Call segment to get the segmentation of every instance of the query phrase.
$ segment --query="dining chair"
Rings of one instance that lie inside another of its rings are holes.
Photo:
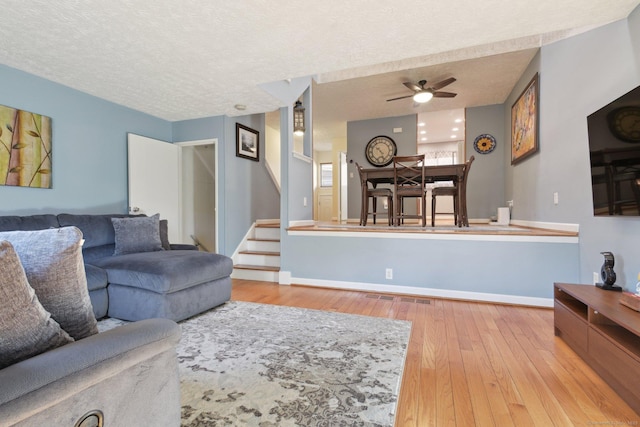
[[[459,203],[458,192],[458,186],[456,182],[451,186],[434,187],[432,190],[431,211],[431,224],[433,228],[435,225],[435,217],[437,213],[445,213],[449,214],[451,212],[436,212],[436,198],[439,196],[453,196],[453,205],[454,225],[457,225],[458,221],[459,212],[458,201]]]
[[[377,198],[382,197],[387,199],[388,208],[387,213],[383,213],[388,217],[388,224],[392,226],[393,212],[393,193],[391,189],[387,188],[370,188],[369,185],[364,178],[362,171],[362,167],[356,162],[355,163],[359,173],[362,190],[364,192],[361,205],[360,226],[366,226],[369,214],[373,219],[373,224],[376,224],[376,217],[382,213],[377,212]],[[369,199],[372,198],[372,211],[369,213]]]
[[[406,219],[414,218],[422,220],[422,227],[426,227],[426,195],[425,180],[424,161],[425,155],[400,156],[393,157],[394,171],[394,186],[395,208],[394,223],[399,226]],[[404,198],[419,198],[421,201],[421,212],[418,214],[406,214],[404,208]]]
[[[459,182],[455,180],[452,186],[436,187],[432,189],[431,222],[432,227],[435,226],[436,204],[436,198],[439,196],[453,196],[453,205],[454,225],[461,225],[461,210],[459,204],[459,189],[461,185],[466,185],[466,178],[472,163],[474,160],[474,156],[471,156],[469,160],[465,164],[463,171],[462,177]],[[464,208],[466,213],[466,205]]]

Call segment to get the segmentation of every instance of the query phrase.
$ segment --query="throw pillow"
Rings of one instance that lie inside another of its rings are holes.
[[[89,296],[82,254],[82,232],[74,226],[33,231],[18,231],[0,232],[0,240],[7,240],[13,245],[25,271],[27,279],[35,291],[41,304],[70,336],[78,340],[97,333],[97,324]]]
[[[73,341],[70,337],[41,305],[33,289],[29,284],[24,270],[12,245],[6,241],[0,241],[0,369],[28,358]]]
[[[115,233],[115,248],[114,255],[121,255],[130,253],[149,252],[163,250],[160,238],[159,223],[159,214],[148,217],[111,218]]]

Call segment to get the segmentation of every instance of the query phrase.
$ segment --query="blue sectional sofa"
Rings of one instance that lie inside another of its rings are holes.
[[[45,214],[28,216],[0,216],[0,231],[31,230],[74,226],[80,229],[84,236],[83,253],[88,290],[96,318],[108,316],[131,321],[157,317],[178,321],[192,316],[228,301],[231,295],[231,275],[233,264],[231,259],[223,255],[198,251],[194,245],[171,245],[163,238],[162,250],[114,255],[116,235],[111,218],[135,218],[128,215],[107,214],[103,215]],[[163,234],[162,226],[165,222],[160,226],[160,236],[166,236],[166,227]]]

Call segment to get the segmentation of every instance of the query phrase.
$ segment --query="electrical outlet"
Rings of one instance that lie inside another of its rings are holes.
[[[553,195],[553,197],[554,205],[558,205],[559,203],[559,199],[558,192],[554,192]]]
[[[307,205],[307,197],[304,197],[303,200],[303,206],[306,207]]]
[[[385,276],[387,280],[393,279],[393,269],[389,268],[388,267],[385,271]]]
[[[507,205],[509,208],[513,208],[513,200],[509,200],[508,202],[507,200]]]
[[[600,278],[600,276],[597,272],[593,272],[593,285],[597,284],[599,282]]]

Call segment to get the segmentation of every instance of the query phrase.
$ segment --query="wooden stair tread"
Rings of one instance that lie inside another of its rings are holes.
[[[234,268],[238,269],[253,270],[276,271],[280,271],[280,267],[270,266],[262,266],[254,265],[243,264],[239,264],[234,266]]]
[[[241,251],[238,253],[243,254],[255,255],[274,256],[280,256],[280,252],[262,251],[254,251],[244,250],[246,251]]]
[[[280,228],[280,224],[279,224],[273,223],[275,224],[256,224],[256,228]]]
[[[246,239],[249,241],[267,242],[280,242],[280,240],[278,239],[269,239],[251,238]]]

